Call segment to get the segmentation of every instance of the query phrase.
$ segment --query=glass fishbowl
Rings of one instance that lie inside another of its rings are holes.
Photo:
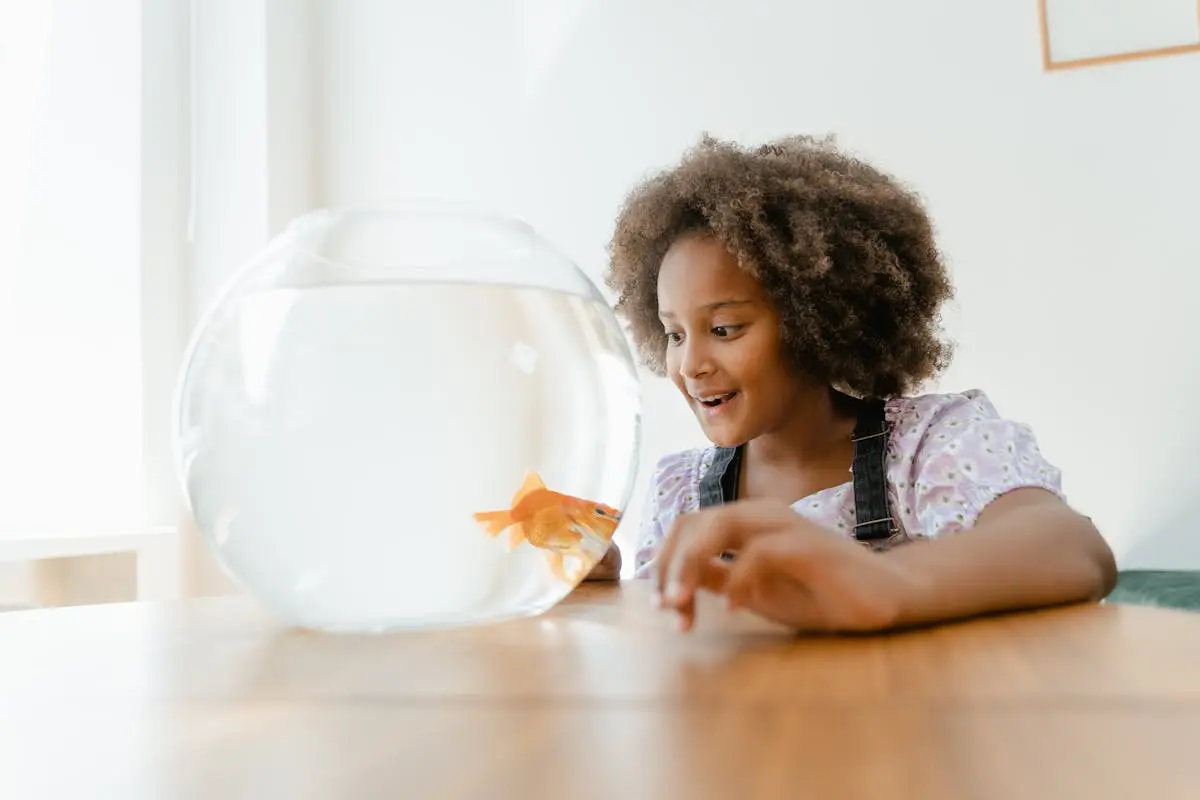
[[[586,274],[527,225],[514,219],[456,206],[425,204],[375,209],[319,210],[295,220],[225,286],[195,330],[181,369],[175,408],[177,461],[191,512],[215,558],[234,581],[296,627],[350,632],[470,625],[545,612],[566,596],[606,553],[632,491],[639,447],[640,389],[631,351],[611,309]]]

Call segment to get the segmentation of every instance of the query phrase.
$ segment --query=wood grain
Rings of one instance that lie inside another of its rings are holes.
[[[795,637],[758,621],[704,607],[698,631],[680,636],[668,618],[650,610],[646,583],[586,585],[546,616],[465,630],[339,637],[286,628],[242,597],[88,607],[0,614],[0,798],[364,797],[469,798],[703,797],[936,798],[1196,797],[1200,782],[1200,615],[1127,606],[1079,606],[880,637]]]

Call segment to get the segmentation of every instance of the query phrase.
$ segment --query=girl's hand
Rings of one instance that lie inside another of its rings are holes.
[[[584,581],[612,581],[619,580],[622,563],[620,551],[616,544],[612,544],[604,556],[593,568],[589,574],[585,577]]]
[[[694,594],[701,588],[724,596],[730,609],[741,608],[797,630],[835,632],[862,632],[883,630],[894,624],[902,601],[912,590],[912,580],[894,563],[858,543],[807,520],[781,501],[751,500],[714,507],[678,517],[662,544],[656,561],[660,607],[675,610],[680,616],[681,631],[691,630],[695,620]],[[737,554],[733,562],[720,561],[720,554],[731,550]]]

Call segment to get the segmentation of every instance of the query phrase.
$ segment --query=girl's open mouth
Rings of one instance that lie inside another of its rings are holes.
[[[735,399],[740,395],[736,391],[720,395],[708,396],[697,398],[698,402],[706,416],[712,416],[723,413]]]
[[[700,402],[704,405],[710,408],[715,408],[731,400],[736,396],[737,392],[729,393],[709,398],[700,399]]]

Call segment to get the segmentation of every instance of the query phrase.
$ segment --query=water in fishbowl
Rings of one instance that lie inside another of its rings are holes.
[[[226,571],[284,617],[321,629],[369,630],[462,624],[539,613],[563,598],[606,552],[633,476],[637,449],[638,385],[626,344],[610,310],[595,296],[499,284],[413,282],[334,285],[252,291],[235,298],[195,344],[192,371],[206,379],[184,388],[188,409],[180,446],[184,478],[197,521]]]

